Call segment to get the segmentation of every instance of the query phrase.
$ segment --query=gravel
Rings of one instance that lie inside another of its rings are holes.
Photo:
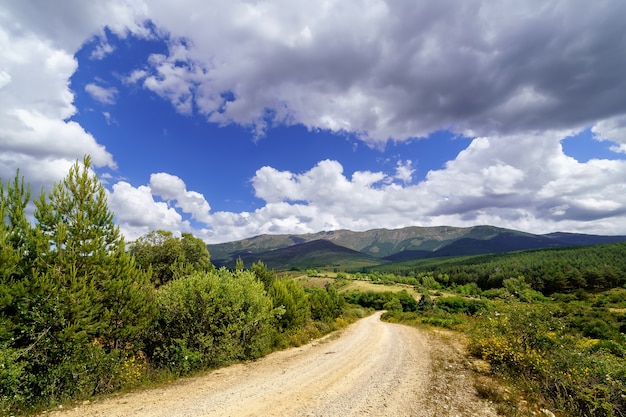
[[[478,398],[473,387],[471,371],[458,340],[444,333],[382,322],[379,312],[353,324],[340,333],[334,333],[302,347],[276,352],[256,361],[219,369],[194,378],[189,378],[155,389],[137,391],[46,413],[45,416],[64,417],[131,417],[274,416],[278,417],[301,416],[319,417],[332,416],[497,416],[492,405]]]

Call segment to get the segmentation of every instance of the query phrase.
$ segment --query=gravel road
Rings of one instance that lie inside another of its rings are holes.
[[[381,322],[379,312],[350,326],[339,335],[334,334],[302,347],[276,352],[256,361],[223,368],[198,377],[185,379],[161,388],[140,391],[108,398],[74,408],[49,412],[46,416],[63,417],[122,417],[281,416],[421,416],[496,416],[490,406],[477,398],[470,383],[461,372],[459,353],[438,338],[436,348],[437,360],[431,360],[434,338],[429,332],[411,327]],[[447,356],[443,362],[441,355]]]

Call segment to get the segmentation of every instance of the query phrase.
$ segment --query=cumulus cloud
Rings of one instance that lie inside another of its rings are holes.
[[[269,121],[356,134],[370,144],[379,146],[389,139],[402,140],[412,137],[423,137],[440,128],[481,136],[580,126],[626,112],[626,97],[618,92],[626,89],[625,37],[613,35],[621,32],[626,4],[618,0],[597,2],[580,14],[581,2],[404,2],[377,0],[333,1],[323,4],[297,4],[289,1],[255,2],[234,1],[218,5],[189,0],[184,3],[151,2],[146,14],[160,27],[169,31],[171,44],[167,56],[155,55],[139,70],[147,73],[142,85],[171,101],[180,112],[189,112],[194,107],[214,122],[253,125],[262,133]],[[224,93],[232,94],[233,100],[225,100]]]
[[[626,115],[621,115],[615,117],[599,121],[591,129],[596,140],[603,141],[609,141],[617,144],[611,147],[611,150],[618,153],[626,153]]]
[[[626,233],[626,228],[615,227],[626,224],[626,182],[614,180],[626,177],[626,160],[593,160],[581,163],[563,153],[560,142],[571,132],[555,131],[540,134],[476,138],[456,159],[448,162],[442,169],[430,171],[424,180],[414,184],[393,182],[398,173],[358,171],[347,177],[339,161],[324,160],[304,172],[281,171],[269,166],[258,169],[251,181],[257,197],[265,201],[261,208],[250,212],[209,212],[210,208],[204,197],[188,190],[181,178],[163,173],[153,175],[149,185],[132,190],[136,193],[157,196],[176,203],[170,208],[150,197],[141,204],[132,202],[138,213],[157,211],[172,212],[175,208],[184,213],[199,213],[207,228],[193,230],[195,234],[210,242],[235,240],[263,233],[304,233],[345,228],[360,230],[383,227],[395,228],[413,225],[431,226],[438,225],[470,226],[477,224],[491,224],[539,233],[561,230],[572,230],[590,233],[613,234]],[[137,214],[136,220],[146,227],[161,228],[162,220],[157,216]],[[178,218],[177,230],[184,231],[190,226]],[[122,190],[127,191],[129,186],[125,184]],[[135,201],[125,196],[124,201]]]
[[[402,181],[407,184],[412,182],[413,174],[415,173],[415,169],[412,166],[412,161],[408,160],[406,161],[398,161],[397,163],[396,172],[394,178]]]
[[[114,0],[105,2],[6,2],[0,6],[0,177],[10,177],[19,166],[35,186],[62,178],[73,161],[91,153],[95,165],[115,168],[114,156],[80,125],[69,120],[76,111],[68,81],[77,68],[74,52],[95,36],[100,42],[91,57],[97,60],[113,52],[104,27],[116,36],[158,37],[168,40],[168,52],[154,55],[126,75],[124,82],[140,85],[169,101],[180,114],[202,113],[211,123],[249,125],[258,136],[276,123],[352,134],[372,146],[424,136],[441,129],[476,137],[469,146],[441,169],[429,172],[424,180],[415,184],[413,163],[401,160],[392,172],[358,171],[346,176],[340,161],[324,160],[305,172],[282,171],[269,166],[259,168],[251,181],[255,194],[265,205],[251,213],[211,212],[210,204],[201,193],[187,190],[184,180],[168,173],[153,173],[149,184],[136,187],[124,181],[113,184],[109,199],[122,228],[131,237],[159,228],[187,231],[192,227],[183,214],[208,227],[194,230],[207,241],[236,239],[260,233],[292,233],[341,228],[399,227],[411,224],[496,224],[530,231],[575,230],[602,233],[625,233],[626,162],[619,160],[592,160],[583,164],[563,154],[560,140],[590,126],[597,140],[611,141],[615,152],[626,152],[626,37],[622,36],[626,3],[619,0],[597,2],[487,1],[415,2],[364,0],[297,3],[287,0],[211,4],[198,0],[164,1]],[[115,102],[116,90],[91,83],[86,92],[107,105]]]
[[[101,103],[106,104],[115,104],[115,100],[118,93],[118,90],[114,87],[106,88],[93,83],[90,83],[85,86],[85,91],[95,100]]]
[[[176,207],[187,213],[191,214],[194,219],[206,223],[210,223],[210,218],[209,213],[211,208],[204,196],[197,192],[193,191],[188,191],[183,180],[176,176],[165,173],[157,173],[150,176],[150,188],[153,194],[161,197],[166,200],[174,202]]]
[[[116,215],[116,221],[126,238],[132,240],[144,235],[153,230],[160,230],[185,231],[190,230],[190,226],[175,209],[168,207],[167,203],[156,201],[149,186],[134,187],[123,180],[114,184],[108,198],[109,207]]]
[[[626,183],[615,178],[626,179],[626,161],[594,160],[582,164],[562,152],[561,141],[572,133],[567,131],[554,131],[531,135],[517,135],[475,138],[467,149],[441,169],[430,171],[424,180],[416,184],[397,184],[387,180],[398,175],[379,172],[355,172],[350,179],[346,177],[340,162],[325,160],[302,174],[265,167],[257,171],[252,181],[257,196],[267,201],[263,208],[244,216],[233,213],[219,215],[224,224],[214,225],[216,232],[221,229],[226,235],[233,236],[228,226],[256,231],[290,233],[347,228],[359,230],[381,227],[395,228],[411,225],[445,225],[468,226],[478,224],[492,224],[539,233],[560,230],[573,230],[607,234],[626,233],[626,228],[616,228],[615,224],[626,224]]]
[[[121,36],[132,31],[138,35],[147,31],[141,24],[137,24],[135,20],[140,10],[122,2],[112,2],[107,5],[89,5],[79,2],[68,7],[44,2],[13,2],[0,5],[0,161],[0,178],[11,178],[18,167],[36,190],[62,179],[73,162],[87,154],[92,155],[94,166],[116,168],[113,156],[90,134],[81,125],[68,120],[76,111],[73,103],[74,93],[69,89],[68,80],[78,67],[73,53],[90,37],[101,33],[108,19],[118,19],[110,27],[113,32]]]

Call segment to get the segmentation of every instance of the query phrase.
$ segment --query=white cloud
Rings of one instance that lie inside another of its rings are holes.
[[[415,172],[415,170],[412,166],[412,161],[409,160],[405,161],[397,161],[396,173],[394,177],[395,178],[402,181],[406,184],[412,183],[413,175]]]
[[[186,231],[190,230],[190,226],[175,209],[168,207],[167,203],[155,201],[149,186],[134,187],[126,182],[122,181],[113,185],[112,190],[109,194],[108,201],[110,209],[116,214],[117,223],[127,239],[132,240],[144,235],[151,231],[158,230]]]
[[[197,85],[206,77],[202,68],[189,58],[189,51],[184,42],[170,42],[169,55],[155,54],[150,56],[149,63],[155,70],[154,74],[149,74],[143,70],[135,71],[126,79],[129,82],[143,79],[143,86],[170,101],[177,111],[182,114],[191,114],[193,110],[194,94]]]
[[[357,230],[381,227],[399,227],[411,225],[448,225],[467,226],[482,223],[541,233],[559,230],[584,230],[588,232],[609,234],[626,233],[626,227],[618,228],[617,224],[626,225],[626,182],[614,180],[626,177],[626,161],[593,160],[587,163],[580,163],[564,154],[559,142],[571,132],[549,132],[543,134],[477,138],[456,160],[449,161],[443,169],[430,171],[424,181],[413,185],[400,185],[384,181],[389,175],[382,173],[354,173],[351,181],[344,176],[342,166],[337,161],[323,161],[309,171],[299,174],[264,167],[258,170],[252,182],[258,197],[267,200],[264,207],[246,216],[246,224],[255,224],[256,230],[275,229],[285,233],[296,230],[313,231],[336,228],[351,228]]]
[[[114,52],[115,48],[109,43],[108,43],[106,39],[101,39],[101,42],[97,46],[91,53],[90,58],[97,60],[101,60],[108,55]]]
[[[415,184],[392,182],[398,172],[357,171],[347,178],[339,161],[323,160],[309,170],[301,173],[280,170],[267,166],[258,169],[251,181],[257,197],[266,201],[262,207],[250,212],[210,212],[210,205],[202,194],[188,190],[183,180],[173,175],[164,173],[152,174],[149,185],[135,188],[124,182],[115,185],[110,200],[124,232],[133,238],[159,228],[167,228],[176,232],[190,231],[208,242],[230,241],[265,233],[304,233],[345,228],[356,230],[365,230],[382,227],[395,228],[413,225],[431,226],[438,225],[469,226],[479,224],[490,224],[538,233],[562,230],[606,234],[626,234],[626,182],[614,178],[626,178],[626,161],[593,160],[582,164],[563,153],[560,143],[570,132],[554,132],[541,134],[478,138],[454,160],[447,163],[443,169],[430,171],[424,180]],[[193,229],[189,222],[183,221],[183,212],[204,223],[207,227]],[[155,195],[170,202],[172,206],[155,201]],[[410,166],[405,161],[397,166]]]
[[[626,115],[622,115],[599,121],[592,127],[592,131],[596,140],[603,141],[609,141],[617,143],[613,147],[612,145],[611,150],[618,153],[626,153]]]
[[[100,42],[92,56],[95,60],[113,52],[103,27],[118,36],[159,37],[169,39],[167,54],[154,54],[125,78],[126,83],[137,83],[172,103],[181,114],[199,112],[214,122],[244,124],[260,135],[272,124],[301,124],[309,128],[353,133],[372,146],[382,146],[391,138],[400,141],[445,129],[479,136],[458,157],[414,184],[412,162],[400,161],[392,173],[362,171],[346,176],[339,161],[324,160],[302,174],[267,167],[259,168],[251,182],[264,206],[250,213],[212,212],[206,197],[188,189],[182,179],[167,173],[153,174],[149,184],[136,187],[123,181],[113,185],[109,200],[125,233],[134,238],[153,229],[192,230],[183,213],[208,227],[194,230],[207,240],[230,240],[265,232],[301,232],[340,228],[398,227],[413,224],[468,225],[486,223],[532,231],[579,230],[601,233],[625,233],[626,161],[595,160],[583,164],[564,155],[559,141],[589,124],[597,140],[612,141],[615,152],[626,152],[626,54],[626,38],[613,35],[622,32],[626,3],[616,0],[594,3],[582,13],[577,2],[405,2],[374,0],[332,1],[321,4],[288,1],[233,2],[112,0],[105,2],[6,2],[0,6],[0,177],[11,177],[19,166],[36,189],[63,177],[73,161],[91,153],[95,165],[116,168],[113,156],[81,126],[68,120],[76,111],[68,81],[78,66],[73,54],[94,35]],[[92,83],[86,90],[101,102],[113,104],[117,92]],[[157,28],[145,24],[148,18]]]
[[[101,103],[106,104],[115,104],[115,100],[118,93],[118,90],[114,87],[105,88],[93,83],[90,83],[85,86],[85,91],[95,100]]]
[[[382,146],[390,137],[397,140],[425,136],[439,128],[485,135],[520,133],[536,129],[575,127],[616,114],[626,114],[626,97],[615,92],[625,89],[626,56],[622,53],[626,40],[612,35],[622,29],[621,15],[626,13],[626,4],[618,0],[596,3],[582,14],[577,3],[513,2],[404,3],[380,0],[329,1],[322,6],[314,3],[304,5],[286,0],[257,2],[233,1],[217,5],[191,0],[182,3],[152,1],[143,12],[170,34],[171,44],[167,56],[154,56],[140,71],[147,72],[143,85],[172,102],[181,113],[197,110],[216,122],[254,125],[254,130],[262,134],[270,108],[274,122],[354,133],[373,146]],[[224,101],[222,93],[231,92],[235,101]]]
[[[87,7],[82,3],[65,8],[58,4],[19,2],[0,5],[0,161],[0,178],[11,178],[18,167],[32,185],[34,190],[38,190],[43,186],[49,188],[52,183],[64,177],[72,163],[87,154],[92,155],[94,165],[115,168],[115,163],[111,154],[77,123],[68,120],[76,111],[73,102],[75,94],[69,89],[68,80],[78,66],[74,54],[84,41],[102,30],[106,17],[121,16],[122,11],[108,15],[108,9],[100,7]]]
[[[200,193],[193,191],[188,191],[185,184],[180,178],[170,174],[164,173],[151,174],[150,181],[150,188],[153,194],[159,196],[168,201],[175,201],[175,206],[184,212],[191,214],[195,220],[208,224],[210,221],[210,205]]]
[[[118,125],[118,123],[116,119],[112,116],[110,112],[103,112],[102,114],[108,126],[109,125]]]

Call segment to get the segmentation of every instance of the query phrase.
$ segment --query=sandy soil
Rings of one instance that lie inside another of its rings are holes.
[[[294,416],[497,416],[490,404],[480,400],[474,392],[469,368],[459,344],[444,334],[381,322],[379,312],[350,326],[340,334],[334,334],[305,346],[274,353],[256,361],[220,369],[199,377],[186,379],[157,389],[145,390],[112,397],[69,409],[47,412],[45,416],[64,417],[124,417],[279,416],[283,417]]]

